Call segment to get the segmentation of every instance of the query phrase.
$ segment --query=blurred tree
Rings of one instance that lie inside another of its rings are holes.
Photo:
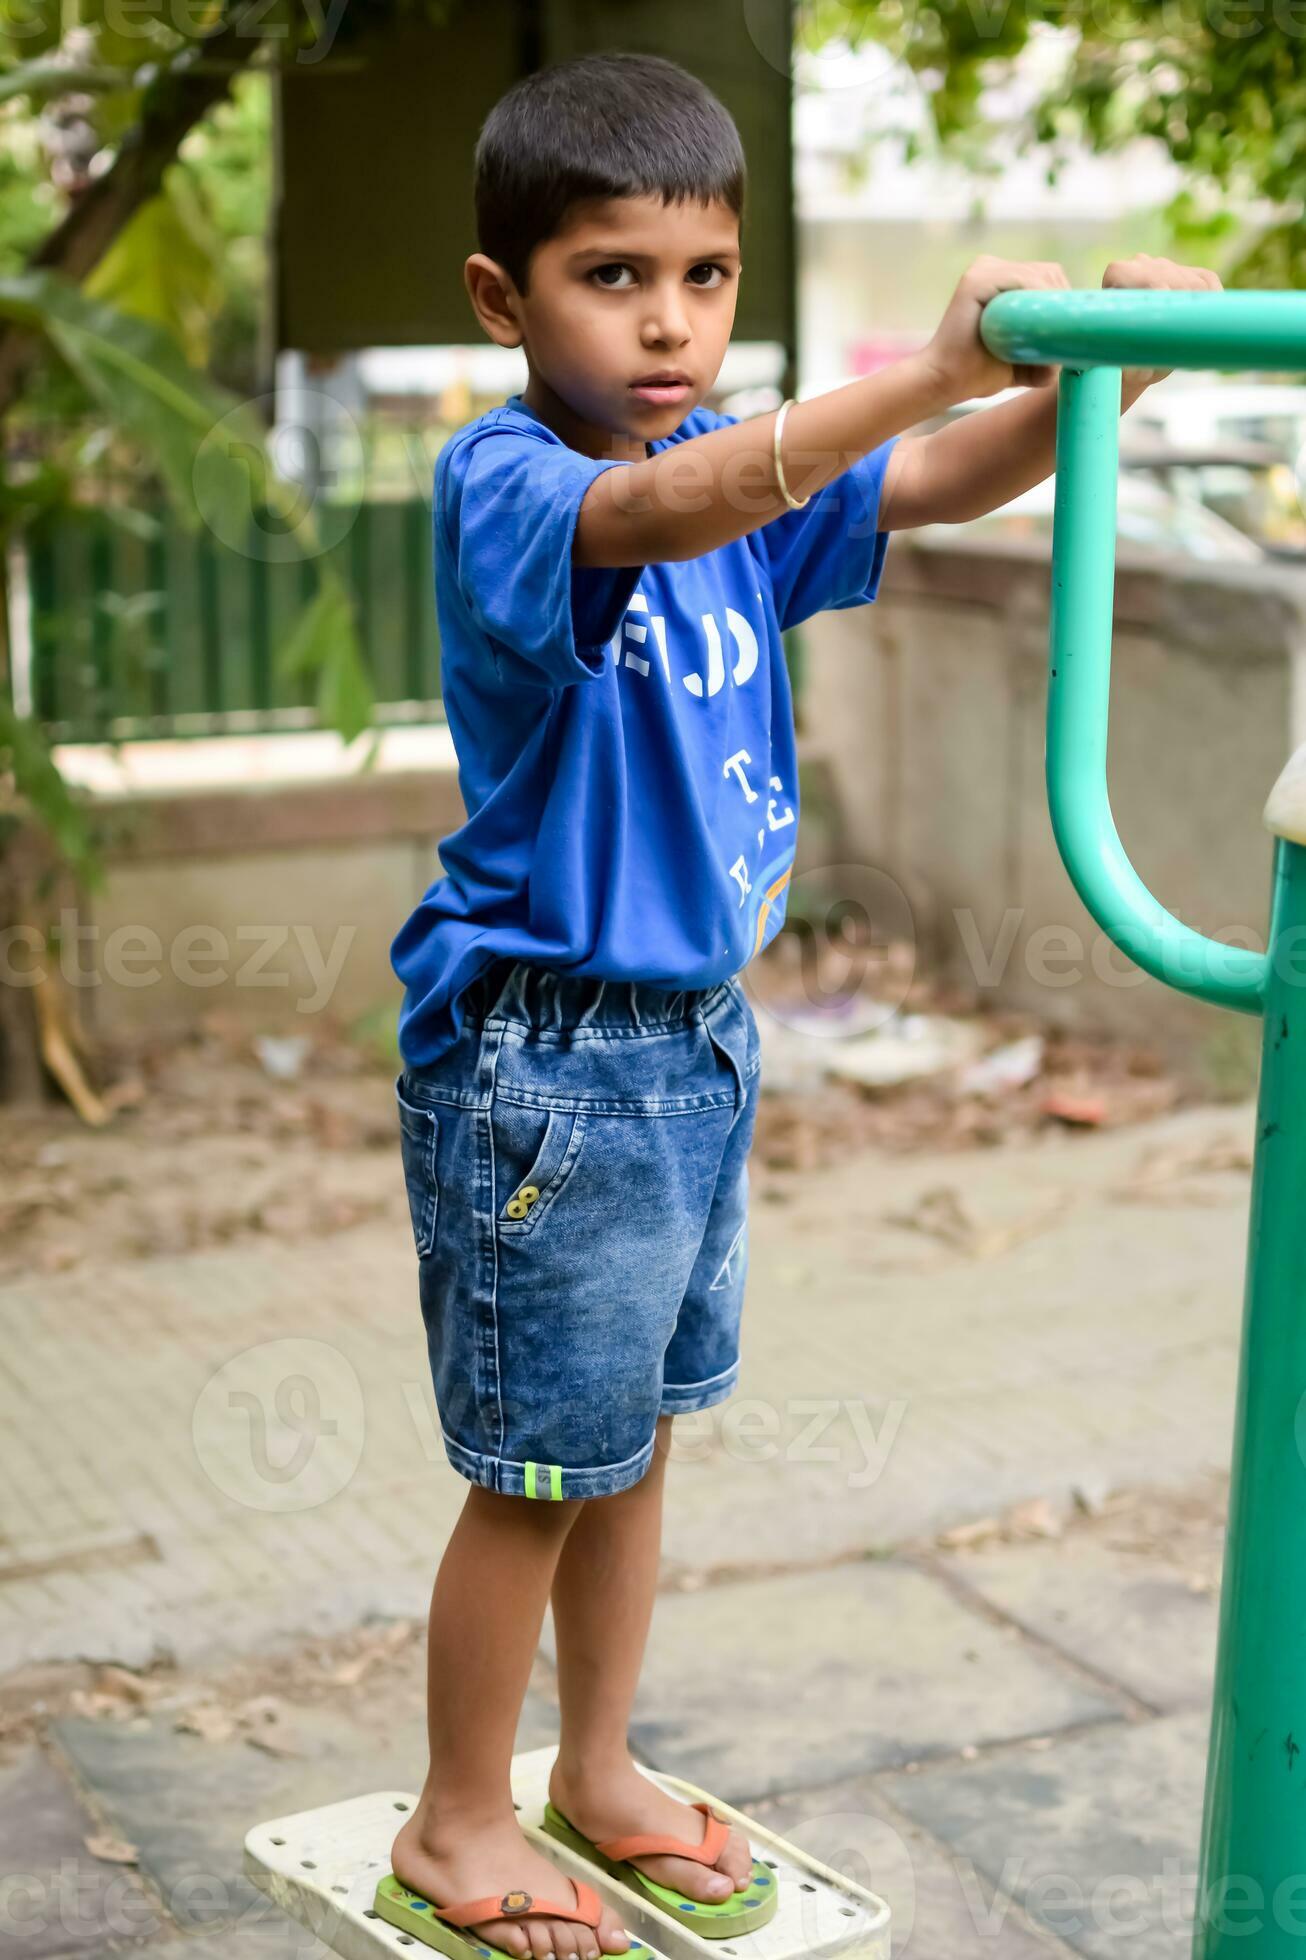
[[[50,951],[40,915],[53,856],[91,883],[99,871],[86,810],[68,791],[37,727],[16,713],[9,686],[6,574],[8,542],[36,513],[77,494],[92,461],[114,444],[162,481],[187,523],[199,524],[192,477],[203,451],[207,493],[241,507],[250,494],[247,468],[205,440],[218,423],[231,432],[239,401],[203,375],[217,355],[238,386],[250,377],[262,273],[262,231],[269,163],[266,69],[281,60],[310,59],[327,37],[339,41],[407,0],[360,4],[333,15],[310,0],[80,0],[73,26],[54,0],[0,0],[0,931]],[[351,741],[370,721],[371,701],[348,595],[314,553],[312,513],[300,514],[291,495],[285,511],[319,570],[318,586],[279,653],[286,668],[316,674],[321,719]],[[31,985],[0,984],[0,1096],[39,1096],[43,1064],[91,1121],[105,1113],[82,1071],[75,1018],[49,974]],[[244,459],[261,445],[261,429],[248,411],[239,446]],[[274,505],[285,491],[269,467],[262,489]],[[214,320],[229,329],[215,348]],[[424,0],[443,19],[445,0]],[[33,824],[46,841],[32,852]]]
[[[1227,284],[1281,288],[1306,286],[1306,9],[1290,0],[1214,0],[1202,6],[1194,0],[1111,0],[1108,6],[1069,5],[1063,0],[809,0],[800,10],[799,32],[808,43],[879,41],[907,65],[920,82],[940,144],[975,156],[997,132],[986,116],[984,90],[1003,78],[1034,37],[1057,34],[1066,46],[1065,74],[1006,133],[1050,146],[1052,177],[1073,152],[1115,150],[1143,136],[1159,142],[1185,173],[1186,187],[1166,212],[1176,241],[1197,256],[1221,246],[1243,228],[1229,207],[1266,200],[1276,211],[1221,272]]]

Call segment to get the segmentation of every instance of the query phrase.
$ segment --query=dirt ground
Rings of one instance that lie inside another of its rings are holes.
[[[356,1705],[356,1689],[363,1678],[383,1690],[388,1704],[410,1703],[417,1717],[425,1701],[425,1625],[409,1619],[363,1626],[339,1637],[201,1670],[185,1671],[165,1662],[139,1672],[119,1666],[61,1663],[21,1669],[0,1681],[0,1748],[39,1733],[49,1721],[71,1713],[109,1722],[126,1722],[151,1709],[173,1713],[176,1727],[218,1743],[236,1737],[273,1754],[296,1755],[295,1714],[299,1708]],[[1063,1516],[1041,1499],[897,1550],[963,1572],[970,1551],[996,1542],[1016,1545],[1033,1561],[1050,1540],[1057,1540],[1063,1558],[1109,1549],[1138,1562],[1140,1574],[1162,1568],[1178,1574],[1195,1593],[1218,1593],[1227,1507],[1227,1479],[1212,1474],[1185,1491],[1119,1490]],[[755,1572],[733,1564],[684,1578],[665,1566],[660,1590],[673,1591],[766,1576],[772,1568],[759,1564]],[[532,1688],[552,1699],[552,1674],[546,1663],[537,1661]]]
[[[35,1111],[0,1107],[0,1283],[69,1270],[85,1263],[163,1257],[267,1234],[289,1241],[322,1237],[374,1219],[406,1219],[392,1093],[399,1058],[375,1032],[330,1030],[298,1043],[259,1036],[215,1014],[187,1037],[122,1045],[97,1057],[99,1083],[116,1107],[108,1128],[89,1130],[66,1104],[53,1102]],[[753,1156],[754,1190],[802,1205],[802,1174],[866,1148],[988,1150],[1023,1141],[1049,1125],[1083,1129],[1130,1124],[1212,1095],[1209,1083],[1169,1075],[1153,1053],[1127,1044],[1069,1036],[1017,1015],[966,1016],[962,1005],[916,985],[904,996],[903,1009],[933,1025],[964,1026],[972,1048],[991,1055],[1035,1038],[1042,1050],[1030,1079],[977,1094],[960,1089],[956,1070],[886,1088],[828,1077],[781,1089],[769,1085],[768,1008],[757,1009],[763,1040],[762,1091]]]

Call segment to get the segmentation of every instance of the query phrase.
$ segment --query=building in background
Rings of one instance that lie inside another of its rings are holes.
[[[967,262],[983,252],[1009,258],[1061,261],[1074,283],[1097,285],[1109,258],[1164,249],[1163,207],[1180,186],[1179,173],[1159,145],[1145,141],[1112,157],[1079,156],[1049,185],[1044,150],[1018,156],[1011,141],[996,140],[987,174],[930,153],[928,110],[915,77],[874,43],[852,51],[833,43],[819,55],[801,55],[796,63],[795,184],[798,217],[800,378],[803,392],[818,392],[907,353],[927,340]],[[1008,122],[1056,81],[1068,54],[1069,36],[1050,30],[1032,37],[1008,84],[990,89],[983,106],[995,123]],[[907,143],[913,135],[926,148],[908,162]]]

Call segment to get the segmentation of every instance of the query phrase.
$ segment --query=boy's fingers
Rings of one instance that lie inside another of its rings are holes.
[[[1069,282],[1062,267],[1054,262],[1018,262],[982,257],[973,262],[965,277],[972,283],[976,296],[982,304],[1002,291],[1068,287]]]
[[[1058,372],[1056,367],[1043,364],[1015,364],[1012,370],[1014,385],[1033,387],[1044,387],[1050,385],[1056,380]]]
[[[1111,262],[1103,273],[1103,287],[1161,290],[1223,290],[1218,274],[1207,268],[1183,265],[1167,258],[1140,254],[1128,260]]]

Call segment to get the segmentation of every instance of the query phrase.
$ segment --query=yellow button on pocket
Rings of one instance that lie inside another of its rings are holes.
[[[521,1219],[527,1215],[531,1206],[539,1197],[539,1188],[533,1185],[524,1185],[507,1204],[505,1208],[506,1214],[512,1219]]]

